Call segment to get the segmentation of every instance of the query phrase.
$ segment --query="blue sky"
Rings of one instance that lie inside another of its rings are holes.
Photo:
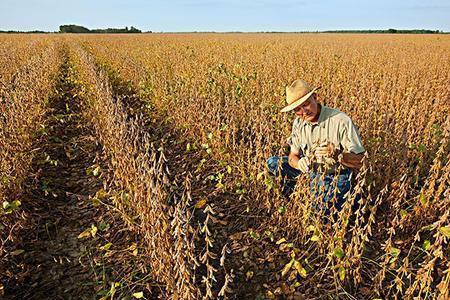
[[[450,1],[436,0],[422,1],[377,0],[379,1],[349,0],[336,1],[328,0],[305,1],[285,0],[255,0],[251,1],[241,0],[178,0],[174,1],[114,0],[79,0],[73,1],[49,0],[0,0],[0,30],[34,30],[57,31],[60,24],[78,24],[92,29],[97,28],[134,26],[144,31],[164,32],[195,31],[303,31],[353,29],[412,29],[417,28],[450,31]]]

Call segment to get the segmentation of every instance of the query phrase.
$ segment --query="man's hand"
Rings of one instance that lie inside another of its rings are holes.
[[[314,156],[316,159],[318,163],[322,163],[326,164],[331,165],[335,164],[337,160],[340,153],[340,151],[334,147],[335,146],[331,143],[327,143],[329,144],[319,146],[315,148],[314,152]]]
[[[326,165],[331,166],[338,162],[346,167],[359,170],[363,166],[364,153],[357,154],[349,152],[343,152],[340,150],[335,148],[331,142],[327,145],[321,145],[315,148],[314,152],[314,156],[318,163],[322,163]]]
[[[298,169],[303,173],[308,173],[310,168],[310,162],[308,158],[307,157],[303,157],[301,158],[300,158],[297,165],[297,169]]]
[[[314,155],[316,158],[321,159],[326,157],[330,157],[332,153],[332,151],[329,146],[320,146],[316,148],[315,147]]]

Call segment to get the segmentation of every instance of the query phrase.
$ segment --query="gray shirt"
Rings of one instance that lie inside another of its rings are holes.
[[[298,117],[294,121],[291,136],[287,139],[292,152],[299,153],[303,153],[303,155],[309,156],[312,148],[317,145],[329,142],[333,143],[336,148],[341,150],[344,152],[351,152],[357,154],[365,152],[357,129],[348,115],[336,109],[322,105],[320,114],[317,123],[311,123]]]

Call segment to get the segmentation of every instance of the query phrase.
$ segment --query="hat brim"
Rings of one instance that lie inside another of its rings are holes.
[[[315,88],[314,88],[308,93],[304,96],[292,103],[282,109],[281,108],[281,112],[287,112],[291,111],[304,102],[317,90],[321,87],[317,87]]]

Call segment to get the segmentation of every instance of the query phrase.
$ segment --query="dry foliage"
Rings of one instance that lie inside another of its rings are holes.
[[[276,235],[289,237],[298,249],[308,251],[301,257],[316,261],[305,281],[312,284],[318,280],[335,286],[335,295],[348,296],[352,294],[361,296],[359,286],[369,287],[374,295],[385,297],[418,297],[445,298],[448,292],[447,277],[448,251],[446,247],[449,224],[446,218],[449,208],[449,120],[449,38],[442,36],[324,35],[154,35],[141,37],[84,39],[85,46],[102,61],[116,70],[124,79],[132,82],[143,98],[148,100],[157,112],[181,132],[185,133],[194,145],[208,149],[213,159],[231,166],[233,173],[228,188],[233,191],[237,185],[245,187],[245,196],[235,194],[235,205],[245,201],[253,214],[268,212],[273,216],[258,224],[262,233],[271,224],[284,224],[276,229]],[[299,186],[298,197],[287,203],[272,193],[273,186],[265,176],[258,176],[269,156],[280,153],[290,130],[291,116],[278,113],[283,104],[284,86],[296,78],[302,78],[322,88],[318,98],[325,104],[336,107],[350,115],[358,127],[368,153],[369,164],[358,176],[353,197],[362,195],[360,210],[348,224],[351,213],[350,207],[344,208],[338,219],[326,228],[311,209],[308,188]],[[318,234],[319,240],[311,243],[311,232]],[[307,290],[309,284],[302,284],[301,290]]]
[[[23,193],[23,184],[29,173],[32,159],[38,149],[33,149],[34,141],[37,135],[46,133],[43,121],[47,108],[47,100],[52,94],[62,60],[59,43],[47,41],[39,47],[30,47],[30,40],[20,37],[9,42],[17,46],[17,52],[9,52],[10,56],[2,57],[1,65],[6,65],[1,70],[1,80],[6,80],[5,85],[0,88],[0,201],[3,205],[0,209],[1,242],[0,247],[0,256],[5,255],[3,247],[15,238],[14,231],[21,214],[19,207],[21,204],[20,200]],[[7,43],[4,47],[13,47]],[[18,56],[22,56],[20,61]]]
[[[155,279],[165,285],[167,294],[176,299],[217,298],[233,294],[243,297],[252,289],[255,297],[261,292],[270,299],[282,294],[292,298],[321,296],[331,298],[447,299],[449,295],[450,267],[448,244],[450,237],[450,117],[450,39],[443,35],[303,35],[291,34],[163,35],[153,34],[134,36],[77,36],[70,44],[74,80],[79,85],[87,119],[95,130],[114,173],[110,180],[114,203],[129,224],[144,236],[150,266]],[[313,208],[319,200],[310,195],[307,177],[300,179],[295,193],[289,202],[280,196],[277,181],[267,176],[264,166],[268,157],[282,154],[292,123],[292,115],[278,113],[284,105],[284,87],[298,77],[316,86],[320,85],[319,101],[348,113],[358,127],[367,153],[367,163],[355,177],[354,188],[341,212],[332,211],[333,218],[327,219]],[[179,146],[186,147],[185,153],[196,153],[203,159],[177,183],[170,182],[170,174],[178,171],[177,164],[168,160],[166,146],[171,144],[159,139],[156,145],[151,127],[159,124],[152,118],[158,118],[180,137]],[[131,110],[113,90],[113,74],[130,85],[142,103]],[[195,197],[200,184],[213,188],[214,204]],[[182,193],[172,193],[173,184],[182,185]],[[359,201],[359,209],[353,213],[351,207],[354,200]],[[194,214],[193,204],[204,211]],[[203,169],[209,174],[196,174]],[[206,171],[204,165],[213,166]]]
[[[193,230],[189,223],[190,213],[186,208],[190,200],[187,185],[185,194],[179,199],[170,199],[168,192],[169,185],[163,149],[155,147],[151,141],[151,137],[145,130],[145,117],[141,114],[129,116],[120,100],[114,97],[107,74],[96,66],[93,58],[79,47],[75,47],[75,51],[73,55],[74,79],[80,87],[80,96],[84,103],[86,118],[95,130],[107,156],[114,174],[111,180],[117,190],[112,197],[113,203],[122,211],[123,215],[131,228],[135,228],[144,237],[148,254],[148,262],[155,280],[164,283],[168,294],[174,299],[197,299],[200,291],[194,284],[195,279],[194,272],[198,264],[194,255],[194,246],[192,236]],[[169,200],[173,205],[169,206]]]

